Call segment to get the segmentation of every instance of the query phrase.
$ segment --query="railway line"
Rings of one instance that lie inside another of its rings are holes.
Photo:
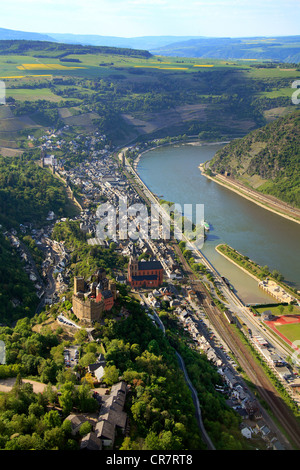
[[[263,369],[255,360],[251,353],[241,340],[235,333],[225,317],[211,301],[211,295],[202,282],[194,282],[199,280],[191,269],[183,255],[177,243],[174,243],[174,248],[182,263],[185,273],[193,284],[194,289],[199,298],[200,298],[209,320],[217,332],[233,353],[246,374],[256,388],[262,399],[266,402],[275,418],[288,436],[289,440],[282,434],[263,408],[261,408],[264,417],[276,434],[280,434],[288,449],[296,448],[300,450],[300,426],[296,418],[292,413],[266,375]],[[140,178],[136,171],[131,167],[126,158],[126,169],[131,175],[137,184],[134,185],[139,194],[150,203],[157,203],[156,199]],[[227,295],[231,296],[233,301],[242,308],[245,308],[242,303],[224,284],[219,274],[198,249],[196,252],[205,266],[213,273],[217,280],[222,283]],[[139,188],[139,183],[144,189]]]
[[[233,353],[236,359],[257,390],[262,399],[267,403],[273,415],[285,431],[296,449],[300,449],[300,425],[295,417],[284,402],[275,388],[265,374],[261,366],[256,362],[251,353],[235,333],[225,317],[221,313],[216,306],[212,305],[209,294],[203,284],[193,282],[193,289],[200,298],[209,320],[217,332]],[[185,272],[189,277],[191,281],[198,280],[196,276],[188,265],[178,246],[176,251],[184,267]],[[265,419],[276,429],[267,413],[262,409]],[[289,442],[285,439],[287,447],[291,448]]]

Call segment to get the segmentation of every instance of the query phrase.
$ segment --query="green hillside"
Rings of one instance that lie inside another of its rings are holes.
[[[233,141],[217,153],[210,164],[211,170],[217,173],[229,172],[234,177],[243,183],[259,191],[276,197],[295,206],[300,207],[300,152],[299,148],[300,136],[300,112],[296,111],[286,116],[278,119],[260,129],[253,131],[243,138]]]
[[[33,54],[37,57],[36,52],[43,50],[43,54],[40,54],[39,57],[47,57],[51,56],[59,58],[69,54],[114,54],[112,55],[121,54],[127,56],[148,58],[152,56],[148,51],[144,51],[127,48],[121,48],[101,46],[93,46],[56,43],[48,41],[30,40],[15,40],[1,40],[1,54]]]
[[[46,218],[49,211],[54,211],[57,216],[75,215],[75,211],[74,207],[70,205],[64,185],[47,170],[41,168],[32,161],[20,160],[17,158],[8,158],[0,157],[0,222],[5,228],[18,227],[19,224],[32,223],[37,225],[46,223]]]

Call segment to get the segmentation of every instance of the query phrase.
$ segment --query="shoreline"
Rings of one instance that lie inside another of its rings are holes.
[[[220,185],[224,187],[259,206],[273,213],[293,222],[300,224],[300,218],[294,218],[280,211],[270,207],[265,203],[261,202],[256,199],[255,194],[248,195],[243,192],[243,188],[235,188],[233,183],[227,182],[226,183],[221,181],[216,177],[208,176],[210,175],[205,174],[204,169],[204,164],[200,164],[198,168],[200,169],[202,175]],[[245,191],[251,192],[251,189],[245,187]],[[281,201],[278,200],[279,205]],[[269,202],[272,204],[272,201]],[[284,208],[281,209],[284,211]]]
[[[261,202],[257,199],[255,194],[247,195],[242,191],[247,191],[251,192],[251,189],[245,187],[245,189],[241,188],[235,188],[233,183],[227,182],[221,182],[217,177],[213,177],[206,174],[204,170],[205,163],[201,163],[198,167],[200,170],[202,175],[211,180],[235,193],[261,207],[273,213],[293,222],[300,224],[300,218],[295,218],[280,211],[274,208],[270,207],[265,203]],[[138,154],[132,165],[134,170],[137,172],[137,168],[142,156],[146,153],[158,148],[165,146],[169,146],[178,144],[185,145],[215,145],[226,144],[230,142],[230,141],[207,142],[203,141],[196,141],[176,141],[155,146],[149,148]],[[278,199],[278,204],[282,203]],[[282,211],[286,209],[282,208]],[[269,202],[272,204],[272,201]]]
[[[247,274],[257,281],[258,283],[259,288],[263,290],[269,296],[273,298],[274,298],[274,294],[270,293],[267,289],[262,288],[260,284],[260,283],[264,280],[259,278],[245,268],[243,267],[219,249],[220,246],[225,245],[221,243],[215,247],[215,250],[226,259]],[[274,282],[284,290],[292,297],[297,300],[298,296],[298,294],[292,293],[288,285],[287,285],[283,282],[278,281],[270,276],[266,276],[266,278],[270,278],[270,280]],[[239,255],[243,257],[243,255],[239,252],[237,252]],[[231,248],[232,250],[232,247],[228,247]]]
[[[230,141],[208,142],[204,141],[192,140],[194,141],[191,140],[187,141],[176,141],[153,146],[148,148],[140,153],[138,155],[135,159],[132,166],[133,166],[134,170],[137,171],[137,167],[139,163],[142,156],[146,153],[165,146],[179,145],[177,144],[184,145],[202,146],[209,145],[218,145],[225,144],[223,145],[230,143]]]
[[[260,279],[241,266],[229,257],[226,255],[221,251],[218,248],[218,247],[223,244],[220,244],[216,246],[215,249],[217,252],[217,253],[221,255],[226,259],[232,263],[237,267],[254,279],[259,283],[262,280]]]

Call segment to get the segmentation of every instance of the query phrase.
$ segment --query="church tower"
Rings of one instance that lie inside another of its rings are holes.
[[[128,279],[130,283],[131,281],[133,276],[138,276],[138,258],[136,252],[134,244],[133,246],[132,253],[130,257],[130,260],[128,264]]]

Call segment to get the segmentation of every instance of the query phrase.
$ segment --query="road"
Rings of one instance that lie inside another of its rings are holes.
[[[200,406],[197,393],[190,380],[186,371],[186,370],[183,359],[182,358],[177,351],[175,351],[181,368],[183,371],[185,378],[186,381],[191,391],[193,400],[195,407],[196,412],[196,416],[201,433],[203,439],[207,446],[208,450],[216,450],[210,438],[207,433],[205,428],[203,424]]]
[[[277,391],[265,374],[264,370],[254,359],[251,353],[238,336],[234,332],[232,328],[226,319],[215,306],[211,305],[210,295],[202,283],[197,282],[194,286],[195,291],[201,300],[210,321],[220,336],[228,346],[247,375],[256,387],[260,395],[266,402],[274,415],[288,435],[296,448],[300,450],[300,427],[295,417],[279,395]],[[200,251],[194,248],[190,242],[183,234],[183,238],[188,246],[190,245],[194,253],[214,276],[219,283],[221,291],[228,301],[241,309],[245,313],[245,307],[240,300],[228,287],[220,275]],[[150,203],[157,205],[158,201],[140,178],[136,171],[132,168],[127,159],[125,158],[126,170],[131,173],[136,180],[143,188],[143,193]],[[267,413],[263,409],[263,413],[270,426],[285,444],[287,448],[290,448],[290,444],[277,428]],[[195,275],[190,268],[176,243],[175,245],[179,256],[191,281],[198,281]],[[166,221],[170,216],[165,212]]]
[[[198,424],[203,440],[207,446],[208,450],[216,450],[212,442],[207,433],[202,420],[202,416],[201,411],[198,395],[189,378],[186,370],[184,362],[180,354],[175,350],[176,355],[178,359],[179,364],[184,374],[185,379],[191,391],[193,401],[195,408],[195,414]],[[150,307],[153,312],[156,322],[165,335],[165,328],[155,309],[150,306]],[[138,293],[141,299],[148,306],[148,300],[142,293]]]
[[[210,322],[219,335],[233,353],[236,359],[251,381],[256,387],[260,395],[267,403],[275,417],[280,423],[290,437],[296,448],[300,450],[300,427],[295,417],[284,402],[275,388],[265,374],[264,370],[255,360],[249,350],[235,333],[225,317],[215,306],[211,304],[209,293],[201,283],[197,282],[192,286],[200,299]],[[281,442],[285,442],[286,447],[290,449],[290,444],[282,434],[263,408],[261,408],[264,418]],[[184,267],[186,273],[192,281],[197,278],[187,263],[178,247],[178,254]]]

